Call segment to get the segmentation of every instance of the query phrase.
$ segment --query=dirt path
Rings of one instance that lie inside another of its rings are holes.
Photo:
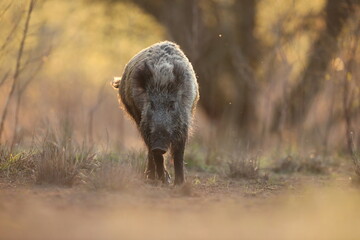
[[[223,179],[216,175],[206,174],[192,174],[189,178],[189,184],[182,188],[167,187],[144,184],[122,191],[92,191],[82,187],[62,188],[50,186],[16,185],[3,182],[0,186],[0,239],[359,239],[360,231],[358,227],[360,223],[360,195],[358,190],[349,187],[349,182],[346,178],[338,177],[334,179],[324,176],[281,176],[276,179],[239,181]]]

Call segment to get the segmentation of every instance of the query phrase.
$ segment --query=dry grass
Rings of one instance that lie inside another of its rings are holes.
[[[272,170],[276,173],[294,173],[298,172],[314,174],[323,174],[327,173],[327,167],[326,165],[323,157],[318,155],[312,154],[308,155],[310,156],[295,156],[289,155],[286,157],[280,160],[277,164]]]
[[[349,145],[351,157],[353,161],[354,167],[354,171],[358,178],[360,179],[360,154],[355,145],[355,142],[353,138],[353,135],[349,135],[350,141]]]
[[[26,181],[30,180],[34,177],[35,167],[35,163],[33,157],[34,152],[30,150],[31,151],[11,151],[7,146],[0,145],[0,177],[3,178],[9,179],[9,180],[18,182],[21,181]]]
[[[118,162],[110,161],[106,161],[101,164],[101,166],[90,175],[87,182],[90,188],[97,190],[110,190],[114,191],[128,189],[131,184],[133,178],[134,180],[134,175],[129,166],[125,164]]]
[[[359,161],[360,157],[357,157],[358,160],[357,161],[354,168],[355,169],[355,173],[360,177],[360,159]]]
[[[127,189],[138,181],[143,175],[145,169],[146,159],[145,155],[143,151],[129,151],[125,154],[101,152],[95,152],[92,148],[88,147],[84,144],[80,145],[71,138],[71,132],[63,132],[60,134],[50,130],[38,145],[33,145],[29,151],[11,151],[7,146],[0,146],[0,178],[5,179],[11,182],[22,182],[63,186],[84,185],[92,189],[117,190]]]
[[[353,148],[354,150],[351,153],[351,157],[353,161],[353,166],[355,175],[356,176],[352,177],[352,181],[356,186],[360,186],[360,155],[358,151],[356,151],[355,148]]]
[[[246,151],[242,151],[236,150],[231,153],[228,157],[227,163],[228,169],[227,175],[231,178],[252,179],[258,178],[259,176],[259,156],[256,154],[252,156]]]
[[[219,157],[217,152],[215,153],[212,149],[210,150],[208,146],[206,148],[204,145],[201,141],[197,139],[192,141],[191,144],[188,144],[185,150],[184,162],[185,164],[186,169],[193,171],[204,172],[216,172],[216,168],[219,163]]]
[[[105,153],[99,154],[96,159],[99,166],[83,177],[84,181],[89,188],[96,190],[109,190],[111,191],[126,190],[139,184],[139,181],[144,171],[143,167],[145,160],[141,154],[137,154],[132,152],[126,155]]]
[[[33,155],[35,166],[35,178],[37,184],[51,184],[68,186],[72,186],[79,176],[81,170],[91,170],[96,167],[95,154],[92,150],[84,145],[79,145],[72,140],[71,136],[65,134],[58,136],[50,131],[42,141],[40,148],[37,153]]]

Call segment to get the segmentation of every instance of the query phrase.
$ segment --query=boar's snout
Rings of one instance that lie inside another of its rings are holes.
[[[155,154],[161,154],[161,155],[166,153],[170,144],[170,133],[163,127],[159,126],[155,128],[155,129],[151,134],[151,151]]]
[[[158,155],[162,155],[166,153],[167,149],[159,148],[153,148],[152,150],[153,154]]]

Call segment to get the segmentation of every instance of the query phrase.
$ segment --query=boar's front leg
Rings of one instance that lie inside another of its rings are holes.
[[[173,145],[172,146],[172,150],[171,148],[172,155],[174,162],[175,178],[174,183],[175,185],[179,185],[183,183],[184,181],[184,171],[183,162],[185,145],[185,141],[184,141],[179,144]]]
[[[171,179],[169,174],[166,170],[164,166],[164,158],[162,154],[156,153],[152,153],[153,155],[154,162],[156,167],[156,171],[158,179],[162,181],[163,183],[168,184],[170,183]]]
[[[148,160],[147,167],[145,172],[146,174],[146,178],[151,180],[155,180],[155,164],[153,155],[151,151],[149,149],[148,154]]]

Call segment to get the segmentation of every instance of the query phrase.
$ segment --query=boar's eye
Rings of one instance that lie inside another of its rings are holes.
[[[169,101],[168,106],[168,108],[170,111],[174,111],[175,109],[175,101]]]

